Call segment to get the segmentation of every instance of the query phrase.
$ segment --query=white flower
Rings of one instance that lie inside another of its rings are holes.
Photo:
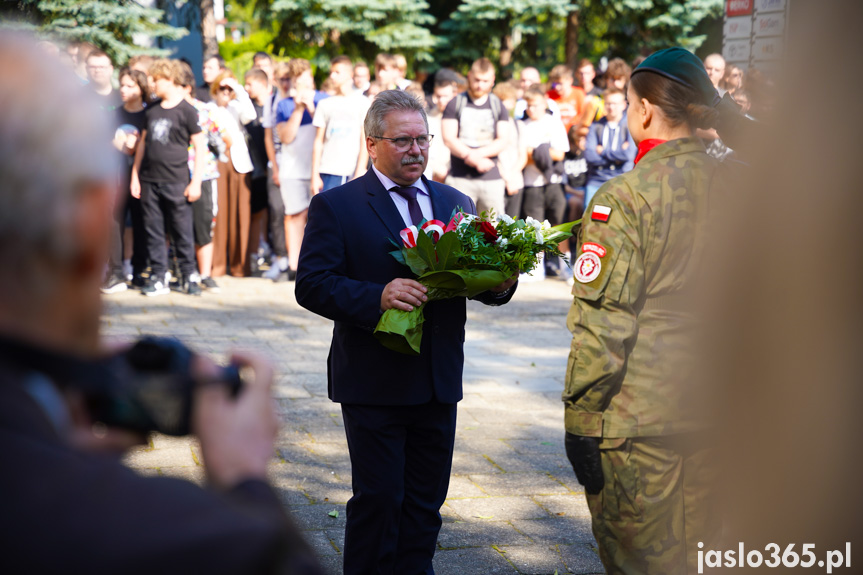
[[[542,223],[542,230],[545,231],[546,231],[551,229],[551,225],[548,220],[544,220]]]
[[[544,229],[550,228],[547,221],[543,223],[531,217],[529,217],[524,221],[536,231],[537,235],[541,235]],[[544,224],[548,226],[544,228]]]
[[[506,224],[510,225],[514,223],[514,219],[506,214],[501,214],[498,219],[505,222]]]
[[[465,213],[463,213],[463,219],[458,223],[458,227],[462,227],[467,225],[474,220],[478,219],[478,217],[471,214]]]
[[[535,243],[539,245],[543,244],[544,240],[542,232],[539,228],[536,231],[536,238]]]
[[[518,228],[512,232],[512,234],[514,238],[523,236],[526,234],[525,233],[524,229]]]
[[[501,247],[505,247],[509,242],[508,238],[503,237],[499,237],[495,243]]]

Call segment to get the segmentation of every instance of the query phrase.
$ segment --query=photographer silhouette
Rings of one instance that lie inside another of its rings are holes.
[[[268,362],[252,354],[234,354],[232,364],[249,372],[235,397],[228,385],[199,385],[190,387],[188,425],[200,440],[209,486],[205,489],[183,480],[141,476],[120,464],[119,455],[144,439],[139,430],[95,426],[88,389],[64,384],[97,365],[108,352],[100,346],[100,285],[108,251],[111,216],[116,188],[109,116],[93,101],[93,94],[58,60],[40,51],[32,38],[7,31],[0,38],[0,444],[0,573],[129,574],[205,573],[210,574],[321,574],[314,556],[265,478],[278,426],[270,394],[273,372]],[[206,358],[192,354],[187,364],[190,381],[218,380],[226,373]]]

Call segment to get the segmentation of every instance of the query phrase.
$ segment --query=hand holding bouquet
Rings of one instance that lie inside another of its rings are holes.
[[[502,283],[517,273],[528,273],[536,267],[538,254],[546,252],[560,257],[558,243],[572,236],[571,229],[580,222],[571,222],[552,227],[547,221],[541,222],[529,217],[525,220],[516,220],[506,215],[496,218],[493,212],[477,216],[457,210],[448,224],[435,220],[426,221],[418,226],[411,226],[400,231],[401,244],[393,243],[400,248],[390,253],[394,258],[411,269],[418,281],[429,289],[426,294],[429,301],[455,297],[473,297]],[[422,335],[423,305],[409,312],[397,309],[386,309],[375,330],[376,337],[388,348],[407,354],[419,355]]]

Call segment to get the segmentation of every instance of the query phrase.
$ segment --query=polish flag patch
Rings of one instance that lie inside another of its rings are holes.
[[[612,209],[611,207],[600,205],[595,205],[592,212],[591,216],[591,220],[596,221],[604,222],[608,222]]]

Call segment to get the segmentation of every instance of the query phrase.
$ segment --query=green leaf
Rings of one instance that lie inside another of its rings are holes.
[[[445,270],[454,266],[456,258],[455,254],[460,247],[460,242],[456,232],[452,231],[443,234],[435,246],[439,267],[435,269]]]
[[[382,315],[374,331],[375,336],[386,348],[408,355],[418,355],[420,351],[422,335],[422,326],[424,319],[421,306],[410,312],[397,309],[386,310]]]
[[[437,257],[433,240],[430,236],[420,230],[417,235],[417,244],[415,250],[425,263],[426,263],[429,270],[434,270],[443,269],[438,267]]]
[[[427,261],[422,256],[418,249],[404,249],[402,253],[408,266],[416,276],[420,276],[430,270]]]
[[[339,515],[339,511],[335,509],[329,512],[328,511],[328,516],[334,518],[338,518],[340,514]]]
[[[396,250],[389,252],[400,264],[404,265],[408,265],[405,259],[402,248],[398,250]]]

